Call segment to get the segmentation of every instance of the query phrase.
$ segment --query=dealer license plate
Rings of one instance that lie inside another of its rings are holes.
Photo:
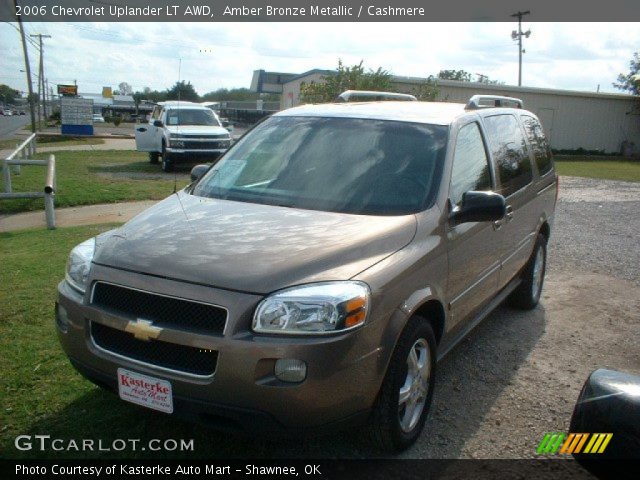
[[[168,381],[130,371],[119,367],[117,371],[118,379],[118,387],[120,399],[149,408],[167,413],[173,413],[173,407],[172,386]]]

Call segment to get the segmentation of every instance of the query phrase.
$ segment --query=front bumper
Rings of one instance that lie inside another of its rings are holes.
[[[334,428],[341,423],[362,420],[372,408],[381,384],[389,355],[380,345],[379,330],[372,325],[341,335],[311,338],[263,336],[254,335],[249,328],[252,313],[261,296],[226,291],[164,279],[150,279],[146,276],[95,265],[91,273],[111,282],[158,293],[228,306],[227,326],[222,336],[206,336],[177,331],[166,332],[164,337],[192,345],[217,350],[218,358],[215,373],[209,377],[196,377],[128,359],[97,348],[90,335],[90,322],[96,322],[123,330],[130,319],[115,317],[90,305],[87,296],[82,297],[63,281],[58,286],[58,303],[66,310],[69,321],[65,328],[57,327],[60,343],[76,369],[95,383],[117,391],[117,369],[121,367],[170,381],[174,395],[174,413],[226,429],[306,432]],[[307,377],[303,382],[295,384],[278,381],[272,374],[275,361],[281,358],[297,358],[307,363]]]
[[[201,158],[205,159],[216,159],[226,152],[228,148],[218,149],[187,149],[168,147],[167,146],[166,151],[171,157],[172,162],[188,161],[193,159],[197,159]]]

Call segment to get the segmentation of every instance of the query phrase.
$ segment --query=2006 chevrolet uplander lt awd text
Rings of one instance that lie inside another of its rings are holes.
[[[374,438],[385,450],[399,450],[413,444],[423,428],[434,390],[436,362],[503,300],[527,310],[538,304],[545,274],[546,251],[557,197],[557,181],[550,150],[538,119],[513,98],[474,96],[467,104],[425,103],[403,94],[374,94],[386,101],[350,101],[373,93],[349,91],[333,104],[301,106],[277,113],[250,130],[212,167],[194,167],[194,182],[121,226],[78,245],[70,254],[66,277],[59,285],[56,319],[60,341],[75,368],[96,384],[119,392],[121,399],[226,428],[291,432],[324,430],[355,421],[368,422]]]

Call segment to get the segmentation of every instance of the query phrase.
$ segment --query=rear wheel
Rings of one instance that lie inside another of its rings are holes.
[[[513,307],[526,310],[530,310],[536,307],[539,301],[543,286],[546,269],[546,249],[547,241],[544,235],[538,234],[532,255],[524,269],[521,275],[521,283],[509,297],[508,302]]]
[[[404,450],[414,443],[423,429],[431,403],[435,381],[436,359],[436,346],[435,337],[431,326],[427,320],[418,316],[412,316],[402,334],[395,349],[370,420],[370,428],[374,442],[380,449],[390,452]]]
[[[151,164],[155,164],[159,163],[159,156],[160,156],[158,152],[149,152],[149,161]]]

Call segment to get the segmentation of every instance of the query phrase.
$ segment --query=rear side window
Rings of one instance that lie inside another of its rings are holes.
[[[489,164],[482,137],[478,124],[474,122],[464,126],[460,129],[456,141],[451,180],[450,193],[450,198],[454,205],[460,205],[464,193],[471,190],[478,191],[488,191],[492,189]]]
[[[549,172],[552,168],[552,159],[551,150],[541,125],[535,118],[524,114],[521,118],[528,139],[533,151],[536,164],[540,175],[543,175]]]
[[[515,116],[508,114],[485,117],[484,121],[486,126],[490,148],[497,168],[500,185],[499,192],[506,197],[522,188],[532,181],[532,168],[523,133]]]

